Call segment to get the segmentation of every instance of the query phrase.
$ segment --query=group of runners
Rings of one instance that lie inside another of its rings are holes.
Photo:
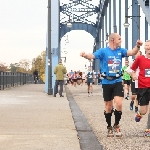
[[[74,71],[74,72],[71,70],[72,71],[67,74],[67,84],[70,84],[74,86],[75,88],[76,86],[77,85],[83,85],[87,84],[88,95],[89,97],[93,95],[92,93],[93,91],[93,86],[91,86],[95,83],[96,77],[97,76],[95,72],[93,71],[91,66],[89,66],[87,71],[86,72],[76,71],[78,72]]]
[[[85,83],[85,77],[86,79],[85,74],[85,72],[79,71],[72,71],[72,70],[68,73],[67,74],[67,84],[70,84],[74,86],[75,88],[76,86],[77,85],[81,85]]]
[[[137,40],[136,45],[133,49],[129,50],[125,49],[126,48],[121,48],[121,44],[122,40],[120,35],[116,33],[109,34],[109,43],[107,48],[101,48],[93,53],[89,53],[81,52],[80,56],[90,60],[93,59],[100,59],[100,65],[102,81],[101,80],[102,85],[104,102],[105,106],[104,111],[104,115],[106,119],[108,133],[107,131],[107,137],[122,137],[122,135],[119,123],[121,119],[122,113],[122,101],[125,95],[125,100],[129,100],[129,89],[131,84],[131,91],[132,93],[130,105],[130,110],[133,110],[133,106],[135,103],[135,113],[136,111],[135,122],[139,122],[144,115],[149,111],[147,125],[146,129],[144,132],[144,136],[149,137],[150,135],[150,111],[149,107],[150,95],[150,40],[146,41],[144,46],[145,52],[144,56],[141,53],[140,48],[143,44],[142,40]],[[124,68],[122,65],[122,58],[126,57],[133,56],[134,58],[133,62],[129,63],[128,59],[126,59]],[[89,67],[87,75],[88,81],[89,79],[88,88],[91,83],[92,78],[89,78],[93,75]],[[114,125],[111,124],[112,113],[114,113],[115,119]],[[89,91],[90,87],[88,90],[88,94],[93,90]],[[123,75],[123,85],[122,82],[122,73]],[[112,112],[113,107],[116,108]],[[138,111],[138,105],[140,106]]]
[[[137,98],[138,86],[138,80],[134,80],[131,75],[132,70],[130,70],[130,68],[135,60],[138,56],[142,55],[142,52],[140,51],[135,55],[133,60],[129,62],[129,60],[127,60],[125,61],[125,65],[122,69],[123,77],[122,77],[124,88],[125,99],[128,100],[130,99],[129,94],[130,88],[131,90],[131,99],[130,106],[130,110],[133,110],[133,106],[135,105],[135,112],[138,112],[138,102]],[[139,73],[139,69],[137,69],[137,76]]]

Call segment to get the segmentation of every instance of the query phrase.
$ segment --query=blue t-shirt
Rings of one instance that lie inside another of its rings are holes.
[[[70,75],[73,75],[75,73],[72,71],[71,70]]]
[[[127,49],[122,48],[118,48],[114,50],[112,50],[108,47],[104,48],[101,48],[95,52],[93,53],[95,57],[95,59],[100,59],[100,67],[101,73],[106,73],[106,76],[116,76],[117,73],[121,74],[122,64],[122,58],[127,56]],[[104,79],[102,80],[102,84],[113,84],[117,82],[122,82],[122,78],[120,77],[119,79],[111,80]]]

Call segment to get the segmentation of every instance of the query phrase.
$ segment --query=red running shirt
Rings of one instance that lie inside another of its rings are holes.
[[[138,83],[138,87],[141,88],[150,88],[150,58],[146,58],[146,56],[142,55],[138,57],[137,57],[133,63],[131,67],[132,70],[136,71],[136,70],[139,66],[139,70]]]

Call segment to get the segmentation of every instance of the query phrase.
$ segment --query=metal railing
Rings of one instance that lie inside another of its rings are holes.
[[[0,90],[3,90],[9,88],[18,86],[26,84],[34,84],[34,78],[32,74],[25,73],[15,72],[0,72]],[[43,83],[40,79],[38,83],[40,84],[44,84]]]

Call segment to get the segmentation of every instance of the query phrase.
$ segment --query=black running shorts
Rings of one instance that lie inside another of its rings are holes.
[[[150,97],[150,88],[138,88],[137,97],[138,102],[140,106],[144,106],[149,105]]]
[[[124,92],[122,82],[117,82],[119,83],[111,84],[104,84],[102,85],[103,91],[103,95],[104,101],[110,101],[114,99],[114,96],[124,97]]]
[[[125,80],[124,78],[124,84],[130,85],[130,80]]]

